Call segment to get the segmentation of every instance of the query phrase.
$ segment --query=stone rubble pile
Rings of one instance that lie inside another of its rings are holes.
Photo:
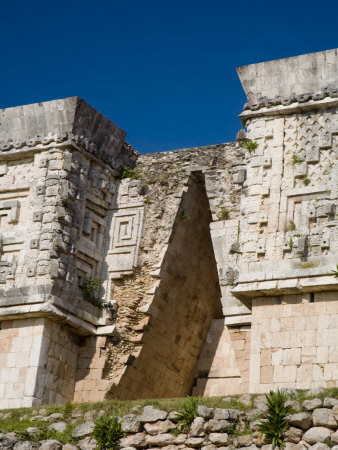
[[[226,449],[254,449],[269,450],[272,445],[267,443],[264,435],[256,429],[266,408],[265,396],[259,396],[254,399],[254,409],[244,411],[226,408],[210,408],[202,405],[198,405],[198,415],[188,428],[179,423],[178,411],[167,412],[157,409],[152,406],[145,406],[141,414],[129,414],[120,418],[125,437],[120,440],[120,448],[131,450],[152,448],[166,450],[198,448],[203,450]],[[321,450],[338,450],[338,399],[328,397],[323,400],[316,398],[302,402],[292,400],[288,401],[294,412],[290,417],[290,427],[285,434],[286,450],[304,450],[308,449]],[[33,425],[36,420],[51,422],[47,429],[64,432],[69,424],[77,424],[72,433],[72,438],[77,441],[76,445],[68,443],[64,445],[54,439],[36,442],[22,439],[19,434],[13,432],[1,433],[1,419],[8,418],[8,414],[0,414],[0,449],[29,450],[92,450],[97,449],[97,442],[92,436],[95,425],[94,420],[105,414],[104,411],[87,411],[84,415],[76,408],[72,413],[72,419],[66,423],[62,413],[55,413],[47,416],[46,411],[42,409],[39,414],[29,418]],[[33,426],[26,429],[26,434],[33,438],[38,436],[41,430]]]

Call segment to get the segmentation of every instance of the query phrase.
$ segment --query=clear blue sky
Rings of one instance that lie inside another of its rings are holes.
[[[338,15],[338,1],[322,2],[290,0],[274,2],[269,1],[185,0],[131,0],[81,1],[75,0],[11,1],[1,2],[0,19],[1,59],[0,82],[0,108],[78,95],[127,131],[127,140],[139,151],[144,153],[233,141],[240,125],[238,116],[246,99],[234,68],[242,65],[338,47],[337,19]]]

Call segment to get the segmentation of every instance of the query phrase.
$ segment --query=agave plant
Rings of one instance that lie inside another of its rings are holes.
[[[125,436],[125,432],[123,431],[121,426],[121,422],[119,422],[117,417],[113,416],[102,416],[95,422],[95,426],[93,436],[97,441],[97,450],[107,450],[116,449],[118,446],[121,438]]]
[[[178,423],[182,425],[184,429],[187,429],[191,424],[196,417],[197,417],[198,401],[195,397],[188,397],[183,407],[183,411],[178,413],[177,415],[178,421]]]
[[[263,419],[258,426],[258,430],[265,434],[268,440],[270,440],[272,444],[272,449],[278,446],[280,448],[284,448],[285,446],[283,435],[289,427],[289,421],[287,417],[291,410],[291,405],[284,405],[288,397],[279,390],[276,392],[270,391],[270,393],[265,395],[267,402],[267,411],[263,414]]]

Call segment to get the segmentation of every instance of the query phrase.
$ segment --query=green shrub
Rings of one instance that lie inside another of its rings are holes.
[[[198,406],[198,401],[196,398],[192,397],[188,397],[186,401],[183,406],[183,411],[178,413],[177,416],[179,418],[178,423],[182,425],[183,425],[183,429],[186,430],[197,416],[198,412],[197,410]]]
[[[102,416],[95,422],[95,426],[93,436],[96,440],[98,444],[97,445],[97,450],[107,450],[116,449],[118,446],[121,438],[125,437],[125,433],[122,429],[121,424],[115,416]]]
[[[334,277],[337,278],[338,278],[338,263],[336,266],[336,270],[332,270],[331,272],[332,272]]]
[[[254,150],[258,148],[258,143],[254,141],[247,139],[249,140],[245,140],[242,145],[243,147],[244,148],[250,153]]]
[[[266,435],[267,439],[272,442],[272,449],[276,447],[283,448],[286,446],[283,438],[283,434],[289,427],[289,421],[287,417],[291,410],[291,405],[284,405],[288,397],[279,390],[276,392],[270,391],[270,393],[265,395],[267,402],[268,410],[263,414],[263,419],[258,426],[258,430]]]
[[[296,229],[296,225],[295,224],[291,219],[289,223],[290,223],[290,230],[292,231]]]
[[[103,301],[99,296],[100,291],[102,286],[102,280],[99,278],[90,278],[84,281],[84,294],[83,296],[84,300],[100,308],[107,308],[111,305],[110,304]]]
[[[133,169],[127,166],[124,166],[120,176],[120,179],[130,178],[133,179],[138,179],[139,177],[140,176],[136,174]]]
[[[229,213],[227,209],[223,207],[222,207],[218,213],[218,218],[221,220],[228,220],[229,218]]]

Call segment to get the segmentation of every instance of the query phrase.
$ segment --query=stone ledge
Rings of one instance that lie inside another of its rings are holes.
[[[255,297],[280,295],[305,293],[327,291],[338,291],[338,283],[333,276],[322,276],[320,277],[312,277],[280,280],[259,281],[243,283],[240,283],[231,290],[232,294],[246,304],[248,303],[245,300],[251,299]]]
[[[72,328],[75,334],[84,335],[110,335],[114,333],[115,325],[109,325],[110,318],[106,313],[104,317],[98,318],[88,313],[84,314],[81,310],[76,310],[72,308],[74,315],[69,310],[70,305],[58,298],[53,296],[48,295],[46,296],[41,296],[39,303],[31,304],[27,303],[0,307],[0,321],[15,320],[32,317],[48,317],[52,320],[55,320],[63,322]],[[62,308],[67,307],[67,310]]]

